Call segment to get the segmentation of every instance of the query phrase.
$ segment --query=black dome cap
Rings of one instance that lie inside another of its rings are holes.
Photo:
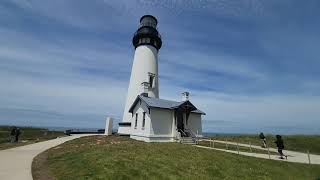
[[[144,20],[145,17],[149,17],[153,18],[156,22],[157,25],[158,23],[158,22],[156,18],[154,16],[150,15],[145,15],[141,17],[140,20],[140,24],[143,18]]]

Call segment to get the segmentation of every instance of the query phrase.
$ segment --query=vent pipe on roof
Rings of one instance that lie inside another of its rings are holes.
[[[182,95],[182,101],[188,101],[189,99],[189,92],[183,92]]]
[[[144,82],[140,84],[142,85],[142,91],[141,95],[147,97],[148,97],[149,85],[149,83],[148,82]]]

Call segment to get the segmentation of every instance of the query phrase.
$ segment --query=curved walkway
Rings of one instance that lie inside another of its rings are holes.
[[[14,148],[3,150],[0,151],[0,180],[32,180],[31,168],[32,164],[33,158],[42,152],[48,149],[61,144],[67,141],[75,139],[81,137],[86,136],[90,136],[90,134],[85,134],[81,135],[75,135],[59,138],[41,142]]]
[[[270,158],[268,154],[253,153],[247,152],[241,152],[240,150],[239,154],[242,155],[260,158],[276,160],[283,161],[301,163],[309,163],[309,161],[308,154],[294,151],[284,150],[284,154],[288,156],[288,159],[281,159],[280,160],[279,155],[272,155],[271,153]],[[320,155],[318,155],[310,154],[310,163],[313,164],[320,164]],[[197,145],[193,145],[201,148],[211,149],[238,154],[238,151],[235,151],[223,149],[209,147]],[[225,143],[227,143],[231,145],[236,145],[238,144],[234,142],[214,140],[214,142],[227,144]],[[251,145],[251,148],[263,150],[267,151],[267,149],[259,146]],[[240,143],[237,145],[245,147],[250,147],[250,145],[248,144],[244,144]],[[273,148],[269,148],[270,153],[271,152],[277,152],[277,149]],[[204,140],[207,141],[211,141],[209,140]]]

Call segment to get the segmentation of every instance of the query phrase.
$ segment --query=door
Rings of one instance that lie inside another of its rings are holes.
[[[177,125],[178,132],[182,133],[181,134],[181,136],[184,136],[184,122],[183,113],[180,111],[176,111]]]

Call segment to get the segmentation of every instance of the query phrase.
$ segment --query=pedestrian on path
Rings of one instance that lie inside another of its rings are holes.
[[[260,138],[262,143],[262,147],[265,148],[267,147],[266,138],[263,133],[262,131],[259,136],[259,138]]]
[[[17,142],[18,144],[20,133],[21,135],[21,132],[19,128],[16,129],[15,138],[15,142]]]
[[[11,130],[10,135],[10,142],[13,143],[15,142],[16,129],[15,125]]]
[[[280,135],[276,135],[276,141],[275,142],[278,149],[278,151],[280,155],[280,159],[284,159],[283,156],[285,156],[285,157],[287,160],[287,155],[286,157],[283,153],[282,150],[283,152],[284,147],[284,143],[282,137]]]

